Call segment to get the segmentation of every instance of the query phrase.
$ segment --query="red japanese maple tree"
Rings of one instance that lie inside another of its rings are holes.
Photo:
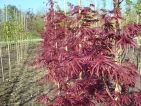
[[[41,47],[42,51],[40,53],[38,60],[33,62],[34,65],[37,64],[47,69],[47,74],[43,78],[38,80],[38,82],[45,81],[54,82],[55,85],[52,91],[56,95],[52,98],[48,95],[44,94],[40,96],[36,96],[39,102],[48,106],[94,106],[97,104],[101,104],[101,106],[141,106],[141,92],[133,91],[129,89],[135,87],[136,79],[138,76],[138,72],[136,66],[128,60],[120,61],[122,52],[129,45],[133,47],[137,47],[137,44],[133,40],[134,36],[139,36],[139,32],[141,28],[141,26],[134,23],[130,23],[126,25],[121,28],[119,26],[119,20],[123,19],[119,8],[115,5],[113,10],[108,10],[102,9],[99,11],[93,10],[94,4],[90,4],[90,7],[85,7],[75,6],[70,3],[70,10],[65,14],[60,10],[54,11],[54,2],[51,0],[49,0],[50,7],[45,15],[47,20],[45,23],[45,29],[41,32],[43,41]]]

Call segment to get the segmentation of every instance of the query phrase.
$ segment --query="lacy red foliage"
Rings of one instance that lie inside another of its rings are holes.
[[[125,26],[120,30],[116,29],[114,22],[118,22],[119,19],[123,19],[120,11],[117,7],[111,11],[103,9],[102,8],[99,12],[92,9],[95,5],[90,3],[90,7],[85,7],[83,8],[69,4],[71,7],[69,12],[65,15],[62,10],[55,11],[53,7],[54,3],[50,0],[49,1],[50,7],[45,15],[47,19],[45,23],[45,28],[42,32],[42,39],[44,39],[41,46],[40,46],[42,51],[39,53],[39,57],[37,61],[33,62],[34,65],[39,65],[46,68],[48,72],[43,78],[36,82],[45,81],[49,81],[54,82],[59,85],[54,88],[52,92],[57,94],[53,99],[46,95],[45,94],[37,97],[39,101],[47,106],[93,106],[99,103],[104,106],[141,106],[141,93],[137,92],[129,91],[129,88],[134,88],[135,83],[138,76],[138,72],[136,66],[128,60],[125,60],[123,63],[119,64],[119,60],[118,56],[120,56],[117,51],[121,44],[123,49],[126,49],[126,46],[129,45],[136,47],[137,45],[133,39],[135,36],[139,36],[139,31],[141,27],[135,23],[130,23]],[[118,83],[121,87],[121,93],[115,91],[115,83]],[[95,26],[96,22],[100,22],[102,25]],[[118,97],[118,99],[114,98]]]

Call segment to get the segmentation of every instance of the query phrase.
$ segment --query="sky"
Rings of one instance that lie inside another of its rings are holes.
[[[29,10],[27,9],[32,8],[33,10],[33,12],[35,12],[39,9],[45,7],[45,4],[42,3],[48,1],[46,0],[0,0],[0,8],[3,8],[5,6],[3,5],[9,4],[14,5],[18,8],[24,11]]]
[[[46,8],[46,4],[48,0],[0,0],[0,8],[3,8],[5,4],[9,4],[14,5],[20,9],[24,11],[28,10],[29,8],[33,9],[34,14],[35,13],[39,10],[45,9]],[[102,0],[82,0],[82,6],[88,6],[91,1],[92,1],[92,3],[96,4],[97,7],[100,8],[103,6],[102,1]],[[106,7],[107,9],[111,9],[113,8],[112,3],[113,0],[106,0]],[[63,9],[64,4],[64,0],[54,0],[57,1],[59,6]],[[71,2],[71,3],[76,5],[78,4],[78,0],[66,0],[67,2]],[[43,3],[44,2],[46,3]]]

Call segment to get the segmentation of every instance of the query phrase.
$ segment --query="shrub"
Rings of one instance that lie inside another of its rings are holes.
[[[92,4],[88,7],[72,6],[74,5],[70,4],[70,11],[65,15],[61,10],[55,11],[53,7],[54,7],[54,2],[51,0],[49,0],[50,7],[45,15],[47,19],[45,23],[45,28],[42,32],[42,39],[44,39],[41,46],[42,51],[39,56],[38,60],[33,62],[34,65],[40,64],[41,67],[45,67],[47,70],[47,74],[41,79],[37,81],[39,82],[44,81],[55,82],[54,84],[56,85],[51,92],[57,95],[52,98],[48,95],[44,94],[40,96],[37,96],[38,101],[48,106],[93,106],[97,104],[100,104],[104,106],[123,106],[121,105],[130,106],[141,106],[141,93],[136,91],[131,91],[130,88],[135,88],[136,79],[139,75],[136,66],[128,60],[126,59],[122,62],[120,61],[122,52],[126,49],[127,45],[137,47],[137,44],[133,40],[134,37],[139,35],[139,31],[141,27],[135,23],[130,23],[120,29],[119,26],[119,20],[123,20],[120,10],[116,6],[113,10],[109,10],[101,9],[99,12],[93,9],[94,5]],[[99,22],[98,26],[95,25]]]

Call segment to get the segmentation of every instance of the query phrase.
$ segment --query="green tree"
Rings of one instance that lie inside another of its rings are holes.
[[[138,22],[137,23],[141,22],[140,21],[140,19],[141,15],[140,17],[141,13],[141,0],[137,0],[135,4],[134,5],[135,11],[136,9],[137,16],[137,20]]]
[[[131,6],[132,2],[133,1],[129,0],[124,1],[126,2],[126,8],[125,12],[127,16],[128,16],[131,11]]]
[[[43,30],[44,25],[43,27],[43,21],[44,21],[42,17],[44,14],[43,10],[44,11],[42,8],[41,10],[39,10],[35,13],[33,23],[34,24],[36,29],[41,30]]]
[[[4,14],[6,15],[7,12],[7,19],[9,20],[14,19],[15,15],[15,13],[19,14],[20,12],[20,11],[16,6],[12,5],[8,4],[10,5],[5,6],[4,9]],[[6,8],[7,8],[7,9],[6,10]]]
[[[3,13],[2,15],[2,9],[0,7],[0,24],[2,21],[2,17]]]
[[[106,0],[102,0],[103,7],[105,8],[106,6]]]
[[[38,37],[40,36],[40,33],[36,31],[39,30],[37,31],[42,31],[44,27],[43,22],[44,21],[42,17],[43,16],[43,12],[42,11],[38,11],[34,16],[33,23],[32,24],[33,26],[32,33],[31,33],[33,38],[33,36]]]
[[[43,22],[44,21],[43,16],[45,13],[45,8],[41,8],[39,9],[38,9],[36,13],[33,13],[30,9],[27,13],[27,29],[29,33],[31,39],[32,38],[36,38],[40,37],[40,33],[36,31],[38,30],[39,31],[43,30],[44,27]]]

